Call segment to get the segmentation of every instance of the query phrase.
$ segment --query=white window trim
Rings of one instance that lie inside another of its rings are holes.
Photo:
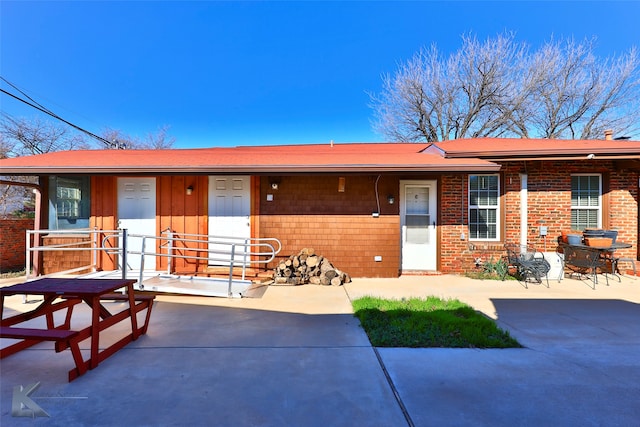
[[[575,173],[570,175],[572,179],[575,176],[597,176],[599,181],[598,186],[598,207],[584,206],[574,206],[571,202],[570,211],[572,213],[574,209],[587,210],[597,210],[597,228],[602,228],[602,221],[603,211],[602,213],[603,206],[602,202],[603,192],[602,187],[603,183],[602,174],[600,173]],[[572,194],[572,190],[570,187],[570,194]]]
[[[469,229],[469,241],[500,241],[501,237],[501,183],[500,174],[469,174],[467,177],[467,203],[468,207],[467,212],[467,222]],[[483,176],[493,176],[497,177],[497,204],[494,206],[487,206],[471,205],[471,190],[470,185],[471,181],[471,177],[480,177]],[[471,236],[470,221],[472,209],[496,209],[496,238],[476,238]]]

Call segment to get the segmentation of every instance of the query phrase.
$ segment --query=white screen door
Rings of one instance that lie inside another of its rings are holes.
[[[227,242],[238,242],[251,238],[250,213],[251,200],[250,176],[209,176],[209,238],[216,241]],[[229,252],[232,247],[228,244],[221,244],[211,243],[209,247],[209,265],[227,265],[230,258]],[[243,258],[245,247],[236,246],[235,260]]]
[[[155,178],[118,178],[118,227],[127,230],[129,234],[156,236],[156,182]],[[143,238],[130,236],[127,241],[127,249],[131,252],[141,252]],[[130,269],[140,270],[141,258],[140,254],[127,254],[127,264]],[[156,256],[145,255],[144,270],[156,270]],[[146,239],[145,252],[155,253],[156,239]]]
[[[401,181],[401,202],[400,209],[402,233],[402,270],[436,270],[437,266],[436,258],[437,254],[436,213],[436,198],[437,194],[436,187],[436,181]]]

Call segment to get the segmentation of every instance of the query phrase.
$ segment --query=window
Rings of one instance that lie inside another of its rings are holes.
[[[601,175],[572,175],[571,180],[571,227],[575,230],[583,230],[589,228],[600,228],[601,220]]]
[[[497,240],[498,236],[499,186],[499,177],[496,175],[469,175],[469,227],[470,239]]]
[[[49,223],[48,227],[51,229],[80,229],[89,227],[90,193],[89,177],[69,177],[51,176],[49,179]]]
[[[412,186],[406,185],[405,196],[405,207],[406,243],[429,244],[429,225],[431,222],[431,216],[429,210],[429,204],[430,196],[429,192],[430,188],[425,186]]]

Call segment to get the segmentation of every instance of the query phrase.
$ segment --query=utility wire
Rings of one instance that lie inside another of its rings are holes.
[[[116,142],[115,144],[95,134],[72,123],[62,118],[45,107],[41,105],[15,86],[0,76],[1,79],[27,97],[30,101],[24,99],[1,88],[0,91],[1,92],[9,96],[58,120],[61,121],[79,131],[102,142],[110,148],[114,148],[114,146],[118,148],[125,148]]]
[[[18,87],[4,78],[5,77],[0,76],[0,79],[12,87],[19,92],[28,99],[39,107],[46,111],[49,114],[53,114],[52,112],[41,104],[39,103]]]
[[[108,146],[112,148],[113,144],[107,140],[68,121],[64,119],[52,112],[46,109],[28,101],[23,99],[18,96],[11,93],[1,88],[0,87],[0,92],[4,93],[10,96],[19,101],[55,118],[76,129],[106,144]]]

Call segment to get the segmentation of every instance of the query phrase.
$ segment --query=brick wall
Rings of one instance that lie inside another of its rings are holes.
[[[316,253],[329,259],[336,267],[355,277],[398,277],[400,261],[400,222],[397,204],[389,205],[386,200],[389,194],[398,199],[398,178],[381,178],[378,183],[378,194],[380,202],[380,217],[374,218],[371,213],[378,210],[375,189],[376,176],[345,176],[345,192],[338,192],[338,176],[319,177],[287,176],[278,178],[278,190],[272,190],[268,177],[263,177],[260,185],[259,228],[261,237],[276,237],[282,242],[283,247],[280,255],[284,258],[297,253],[304,248],[313,248]],[[267,201],[267,194],[273,195],[273,201]],[[374,261],[376,256],[382,257],[382,261]]]
[[[619,240],[635,244],[633,249],[621,251],[626,256],[635,256],[636,246],[638,239],[638,173],[624,170],[616,171],[614,163],[607,161],[584,162],[544,161],[528,167],[528,241],[543,250],[546,242],[547,249],[554,250],[556,240],[563,230],[571,229],[571,174],[579,173],[602,174],[603,188],[602,206],[603,216],[603,228],[619,229]],[[507,230],[507,239],[518,241],[520,230],[519,225],[520,219],[519,206],[512,202],[519,198],[520,184],[519,173],[524,172],[523,164],[506,164],[504,168],[507,184],[512,177],[513,184],[508,187],[507,219],[511,228]],[[549,230],[546,238],[539,236],[539,228],[542,224]]]
[[[466,176],[445,174],[440,179],[440,202],[438,206],[440,218],[440,272],[458,272],[470,270],[473,263],[473,251],[468,243],[468,228],[465,224],[467,216],[467,183]]]
[[[638,243],[638,203],[640,196],[638,192],[638,182],[640,173],[621,173],[619,174],[611,175],[610,184],[610,188],[608,220],[611,228],[616,228],[620,232],[618,237],[621,241],[630,242],[634,244]],[[635,256],[636,247],[628,250],[627,256]]]
[[[34,226],[34,219],[4,218],[0,220],[0,273],[24,270],[25,265],[26,235],[26,230],[32,230]]]
[[[504,253],[503,242],[520,243],[520,200],[521,174],[526,172],[528,179],[528,218],[527,241],[540,251],[555,252],[557,238],[563,230],[571,229],[571,173],[601,173],[603,182],[603,227],[619,229],[619,240],[632,243],[634,248],[618,251],[619,256],[637,257],[638,229],[638,173],[626,170],[617,171],[614,164],[608,161],[580,162],[554,161],[538,162],[512,162],[503,164],[501,175],[501,186],[503,193],[501,200],[503,214],[502,221],[501,240],[497,242],[469,241],[467,222],[467,177],[458,175],[443,175],[441,182],[441,249],[440,268],[442,272],[461,273],[475,269],[475,258],[498,260]],[[546,238],[539,235],[539,226],[546,226],[548,233]],[[463,232],[466,239],[460,238]]]
[[[441,187],[439,208],[440,220],[440,271],[444,273],[461,273],[475,270],[475,258],[497,261],[504,254],[503,242],[485,241],[469,241],[468,214],[468,180],[467,175],[444,174],[440,182]]]

